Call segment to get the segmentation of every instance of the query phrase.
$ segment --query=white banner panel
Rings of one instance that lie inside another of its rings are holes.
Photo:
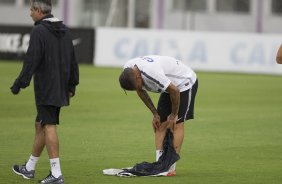
[[[277,74],[282,74],[282,65],[276,64],[275,60],[277,51],[282,41],[282,35],[234,33],[202,32],[178,31],[165,31],[145,29],[108,28],[98,28],[96,32],[96,37],[95,66],[102,66],[121,67],[128,60],[135,57],[152,54],[172,56],[182,61],[194,69],[200,71],[214,71],[233,72],[254,73]]]

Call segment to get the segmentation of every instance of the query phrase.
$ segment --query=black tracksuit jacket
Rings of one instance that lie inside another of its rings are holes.
[[[42,19],[36,22],[31,32],[29,46],[26,54],[21,72],[14,84],[20,88],[24,88],[29,86],[32,76],[34,79],[34,88],[36,105],[48,105],[60,107],[69,105],[69,92],[75,93],[75,89],[79,82],[79,74],[78,65],[76,61],[72,40],[69,29],[60,21],[56,20],[48,20],[48,18],[53,18],[53,15],[48,15]]]

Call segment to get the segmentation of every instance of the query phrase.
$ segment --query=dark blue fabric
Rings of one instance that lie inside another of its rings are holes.
[[[150,163],[148,162],[144,162],[136,164],[132,169],[124,169],[124,172],[130,173],[135,175],[138,176],[145,176],[156,175],[165,172],[167,172],[172,165],[177,161],[181,158],[180,157],[176,152],[173,146],[173,135],[169,128],[167,130],[166,135],[164,139],[163,144],[164,152],[157,162]]]

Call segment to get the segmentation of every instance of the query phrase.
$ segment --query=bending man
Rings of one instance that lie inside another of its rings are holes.
[[[167,128],[172,129],[174,137],[174,148],[179,155],[184,137],[184,120],[194,119],[194,103],[198,86],[197,76],[193,70],[185,65],[180,61],[172,57],[155,55],[150,55],[130,60],[124,65],[124,69],[119,78],[120,85],[125,90],[135,90],[140,98],[153,114],[152,126],[155,133],[156,159],[157,161],[163,152],[162,144]],[[154,105],[147,91],[161,93],[159,99],[157,109]],[[171,176],[176,174],[176,162],[171,168],[169,174]]]

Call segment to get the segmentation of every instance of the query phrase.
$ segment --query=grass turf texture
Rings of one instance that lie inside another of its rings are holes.
[[[67,184],[101,183],[106,184],[148,184],[152,183],[157,184],[208,184],[237,184],[241,183],[250,184],[277,184],[282,183],[282,80],[281,76],[206,73],[198,72],[199,82],[199,89],[196,101],[196,119],[185,124],[185,139],[181,154],[181,159],[177,165],[177,175],[173,177],[145,178],[122,178],[102,175],[102,170],[110,167],[119,168],[129,166],[142,161],[154,161],[155,155],[153,132],[151,126],[151,114],[133,92],[128,92],[127,97],[118,85],[118,77],[121,69],[103,68],[97,68],[87,65],[80,65],[80,84],[70,106],[62,109],[61,114],[61,124],[59,128],[61,167]],[[21,69],[21,62],[1,62],[0,63],[0,169],[0,183],[34,183],[48,174],[50,167],[46,149],[38,162],[35,179],[27,181],[16,175],[11,170],[12,165],[16,163],[22,164],[30,155],[34,133],[34,127],[35,109],[32,85],[17,96],[11,94],[9,88]],[[159,95],[151,94],[155,103]]]

